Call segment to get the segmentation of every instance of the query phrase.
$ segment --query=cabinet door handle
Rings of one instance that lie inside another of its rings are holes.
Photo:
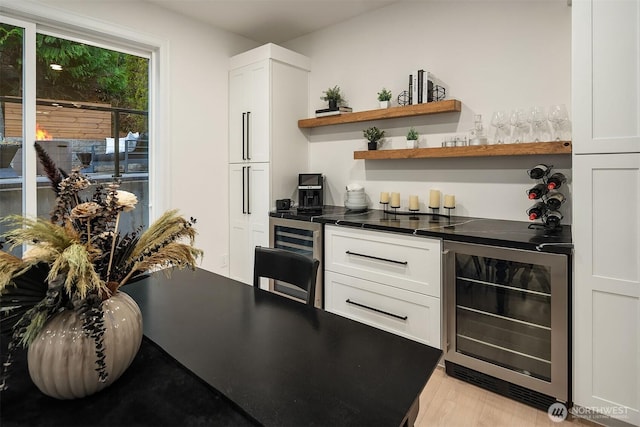
[[[246,142],[247,160],[251,160],[250,151],[250,118],[251,112],[248,111],[246,114]]]
[[[387,262],[399,264],[403,265],[407,265],[409,263],[406,261],[400,261],[389,259],[374,256],[363,254],[352,252],[348,250],[345,253],[349,255],[352,255],[367,258],[374,259]]]
[[[247,214],[251,214],[250,205],[250,198],[251,200],[250,191],[250,166],[245,167],[247,168]]]
[[[397,318],[403,320],[407,320],[409,316],[402,316],[388,312],[383,310],[368,306],[364,304],[353,301],[347,298],[346,303],[354,305],[363,308],[379,313],[392,317]]]
[[[247,213],[245,207],[245,184],[246,186],[245,179],[245,171],[246,167],[244,165],[242,168],[242,210],[243,214],[246,214]]]
[[[245,148],[246,144],[245,124],[245,121],[246,113],[243,112],[242,115],[242,160],[246,160]]]

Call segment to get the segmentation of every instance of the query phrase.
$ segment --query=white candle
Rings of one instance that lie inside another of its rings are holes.
[[[380,203],[389,203],[389,193],[387,192],[381,192],[380,195]]]
[[[390,206],[394,208],[399,208],[400,206],[400,193],[394,192],[392,193],[391,194],[391,201]]]
[[[440,206],[440,198],[441,194],[439,190],[430,189],[429,207],[432,208],[439,208]]]
[[[419,210],[419,200],[417,195],[410,195],[409,198],[409,210]]]
[[[444,198],[444,207],[447,208],[455,208],[455,195],[445,195]]]

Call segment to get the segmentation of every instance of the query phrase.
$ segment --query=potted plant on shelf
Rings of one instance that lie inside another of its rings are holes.
[[[407,148],[414,149],[412,148],[417,148],[419,135],[417,131],[412,127],[408,132],[406,137],[407,143]]]
[[[368,141],[368,150],[376,150],[379,142],[381,141],[384,136],[385,132],[384,130],[380,130],[376,127],[371,127],[363,130],[363,135]]]
[[[328,102],[330,109],[336,109],[346,101],[342,96],[340,87],[336,85],[332,88],[329,88],[325,91],[323,91],[324,95],[321,99]]]
[[[389,107],[392,95],[391,91],[390,91],[383,87],[381,91],[379,92],[378,93],[378,100],[380,103],[380,108],[384,109]]]
[[[92,194],[88,194],[91,182],[75,168],[68,175],[59,169],[44,150],[36,142],[36,150],[56,196],[50,220],[13,215],[4,219],[12,228],[2,236],[10,249],[27,244],[31,247],[21,258],[0,250],[0,330],[10,337],[0,377],[0,390],[6,389],[10,366],[18,346],[28,347],[29,373],[34,383],[44,394],[61,399],[79,398],[92,394],[111,384],[127,369],[137,353],[142,339],[142,316],[136,302],[119,288],[123,285],[141,278],[149,271],[187,267],[195,269],[196,261],[203,253],[193,246],[195,236],[194,219],[185,219],[174,210],[166,212],[144,232],[141,227],[132,232],[121,234],[118,230],[121,215],[134,209],[138,199],[134,194],[120,190],[118,181],[107,185],[96,185]]]

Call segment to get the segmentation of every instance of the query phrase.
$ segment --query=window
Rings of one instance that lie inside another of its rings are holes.
[[[126,232],[149,223],[149,151],[152,146],[149,136],[149,57],[100,46],[89,41],[67,38],[63,35],[31,29],[0,18],[0,49],[3,53],[0,59],[0,217],[10,214],[24,214],[48,217],[54,201],[54,194],[50,189],[46,173],[33,154],[31,132],[27,131],[32,125],[36,141],[59,167],[67,172],[77,167],[97,185],[119,179],[121,188],[138,195],[139,205],[121,225],[121,230]],[[35,53],[35,62],[25,60],[31,52]],[[29,200],[35,200],[34,206],[29,207]],[[34,37],[28,38],[30,31],[34,32]]]

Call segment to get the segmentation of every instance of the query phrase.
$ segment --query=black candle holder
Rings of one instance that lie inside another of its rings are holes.
[[[437,217],[442,216],[439,213],[439,207],[430,207],[428,208],[432,210],[433,215],[431,219],[432,220],[433,220]]]
[[[409,207],[409,210],[411,213],[410,219],[418,220],[420,218],[417,216],[417,212],[419,212],[419,209],[410,209]]]
[[[456,206],[450,207],[445,206],[444,209],[446,209],[447,213],[447,217],[449,218],[449,222],[450,222],[451,214],[451,210],[456,208],[454,207]]]
[[[383,215],[383,220],[387,220],[388,219],[387,214],[387,205],[389,205],[389,202],[384,202],[380,201],[379,203],[382,205]]]
[[[389,214],[393,214],[394,216],[399,215],[422,216],[438,217],[445,218],[449,218],[449,215],[445,214],[441,214],[437,212],[428,212],[410,211],[412,212],[397,211],[397,208],[392,208],[395,210],[393,211],[386,210],[382,212]]]

